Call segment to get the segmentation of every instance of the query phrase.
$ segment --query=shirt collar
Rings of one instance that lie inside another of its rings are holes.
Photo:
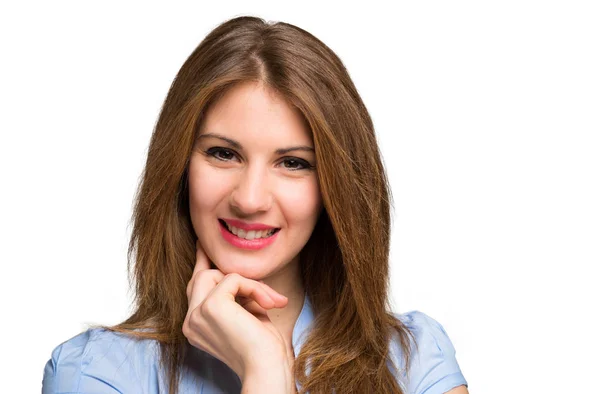
[[[312,306],[307,293],[305,293],[304,301],[303,306],[294,326],[292,337],[292,344],[294,351],[296,357],[300,352],[300,350],[306,339],[310,330],[314,317]]]

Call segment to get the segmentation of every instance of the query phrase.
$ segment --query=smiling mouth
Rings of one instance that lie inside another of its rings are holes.
[[[229,233],[234,235],[239,238],[247,240],[262,239],[270,238],[275,234],[280,231],[280,228],[273,228],[275,229],[257,231],[253,230],[248,231],[230,226],[224,221],[222,219],[218,219],[221,226]]]

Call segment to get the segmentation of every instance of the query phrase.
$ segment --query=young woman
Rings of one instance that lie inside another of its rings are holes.
[[[286,23],[269,24],[255,17],[239,17],[221,24],[202,41],[176,75],[156,124],[134,210],[134,223],[128,258],[135,281],[135,312],[120,325],[93,327],[56,347],[44,370],[43,393],[278,393],[467,393],[466,382],[455,359],[453,345],[440,324],[418,310],[400,315],[388,312],[388,257],[390,233],[390,194],[371,119],[342,62],[326,45],[304,30]]]

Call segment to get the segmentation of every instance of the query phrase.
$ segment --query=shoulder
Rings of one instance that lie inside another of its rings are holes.
[[[140,340],[124,334],[112,332],[101,328],[93,328],[79,334],[58,345],[53,351],[44,368],[42,387],[42,394],[85,392],[138,392],[141,387],[146,387],[151,381],[158,382],[156,363],[157,357],[157,342],[152,340]]]
[[[81,333],[58,345],[52,352],[51,357],[45,365],[42,384],[42,394],[103,393],[168,393],[168,385],[164,375],[164,369],[160,365],[160,348],[157,341],[148,339],[138,339],[128,335],[99,328],[94,328]],[[237,375],[223,363],[209,354],[190,346],[181,369],[178,392],[182,394],[204,392],[240,392],[241,383]]]
[[[404,370],[399,378],[409,394],[430,394],[445,393],[453,388],[467,383],[461,371],[455,356],[455,349],[448,334],[440,323],[423,312],[415,310],[401,314],[397,313],[393,314],[410,330],[414,337],[414,342],[411,341],[411,355],[408,375]],[[404,366],[402,351],[396,335],[391,344],[390,353],[394,362],[402,370]]]

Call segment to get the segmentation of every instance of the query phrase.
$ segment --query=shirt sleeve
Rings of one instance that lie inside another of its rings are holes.
[[[461,371],[455,356],[455,349],[448,335],[440,323],[422,312],[414,311],[406,314],[407,325],[415,335],[415,339],[418,347],[413,352],[408,381],[409,393],[413,394],[441,394],[461,385],[468,385]]]
[[[147,387],[149,375],[140,380],[140,375],[143,371],[143,365],[139,362],[148,349],[144,349],[135,341],[125,339],[121,336],[108,332],[102,329],[91,329],[72,338],[56,347],[44,368],[42,384],[42,394],[121,394],[154,392]]]

